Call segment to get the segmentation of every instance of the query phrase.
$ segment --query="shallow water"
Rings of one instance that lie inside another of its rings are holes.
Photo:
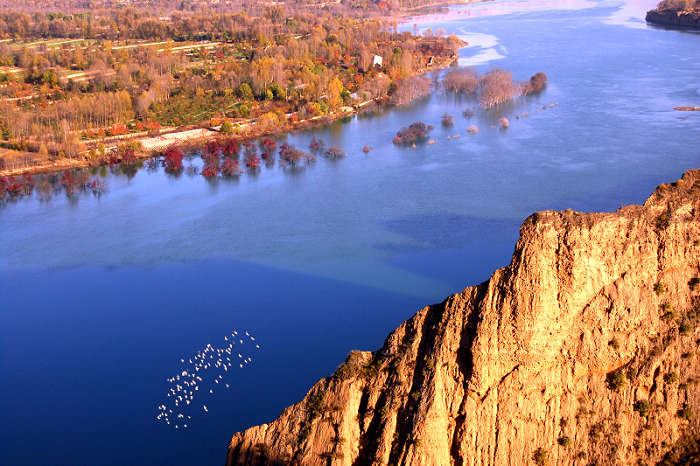
[[[521,81],[540,70],[550,77],[544,93],[466,120],[460,114],[475,102],[439,94],[409,106],[285,138],[305,149],[314,135],[345,149],[349,156],[337,162],[321,159],[297,174],[276,166],[236,181],[140,170],[131,178],[117,172],[106,174],[107,192],[100,197],[55,195],[46,202],[34,197],[8,202],[0,210],[0,370],[4,377],[0,395],[0,464],[219,464],[224,461],[227,443],[234,431],[272,419],[287,405],[298,400],[317,379],[332,372],[350,349],[376,349],[388,332],[422,306],[483,280],[510,260],[520,223],[533,211],[546,209],[613,210],[624,204],[642,202],[657,184],[674,180],[699,163],[700,113],[672,111],[676,105],[700,105],[700,35],[652,28],[643,24],[644,3],[542,2],[531,11],[527,2],[497,2],[453,9],[453,15],[423,18],[417,26],[462,35],[473,44],[460,52],[460,63],[482,71],[500,65]],[[200,399],[210,411],[194,416],[187,430],[176,430],[154,419],[169,385],[165,380],[181,370],[180,359],[209,343],[216,345],[235,329],[252,333],[261,346],[250,364],[227,375],[231,388]],[[390,142],[398,129],[418,120],[434,124],[435,144],[412,149],[398,148]],[[455,114],[455,126],[447,131],[439,125],[442,113]],[[512,124],[506,132],[495,127],[499,116],[507,116]],[[479,126],[479,135],[465,134],[470,123]],[[365,144],[374,148],[367,156],[360,151]]]

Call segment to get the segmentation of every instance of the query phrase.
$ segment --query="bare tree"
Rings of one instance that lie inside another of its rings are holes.
[[[468,94],[473,94],[478,89],[479,83],[479,77],[477,72],[472,68],[459,68],[448,72],[443,79],[443,85],[446,91],[450,92]]]
[[[481,80],[481,86],[479,94],[479,100],[482,105],[487,108],[509,101],[514,97],[516,90],[516,86],[512,79],[511,73],[500,69],[495,69],[488,72]]]

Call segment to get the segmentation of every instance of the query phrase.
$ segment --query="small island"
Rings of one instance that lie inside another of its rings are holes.
[[[646,21],[653,24],[681,28],[685,28],[700,29],[700,1],[696,0],[663,0],[658,4],[656,8],[647,12],[646,17]]]

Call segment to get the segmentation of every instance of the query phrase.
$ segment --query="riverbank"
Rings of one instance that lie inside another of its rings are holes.
[[[128,143],[141,148],[136,151],[136,158],[145,159],[156,156],[172,146],[184,146],[193,147],[222,136],[231,136],[244,140],[254,139],[265,136],[278,136],[286,133],[329,124],[334,121],[352,116],[364,110],[370,105],[387,105],[389,96],[383,96],[351,106],[341,107],[336,111],[323,115],[318,115],[308,119],[291,122],[268,130],[260,130],[256,128],[257,119],[250,119],[237,122],[234,126],[233,132],[224,134],[220,131],[221,127],[203,126],[195,129],[191,126],[171,128],[156,135],[137,136],[132,134],[95,141],[90,141],[88,149],[83,152],[81,157],[73,158],[53,158],[49,156],[39,159],[37,154],[16,151],[16,157],[26,160],[28,156],[33,157],[31,165],[0,169],[0,177],[11,177],[47,173],[105,165],[109,164],[103,159],[97,159],[89,156],[90,150],[94,151],[100,143],[104,145],[106,151],[116,150],[121,144]],[[435,57],[431,64],[413,74],[414,77],[451,66],[457,59],[457,54],[451,53],[448,57]],[[466,41],[460,40],[460,48],[469,45]],[[5,159],[11,161],[11,156],[5,155]],[[291,114],[286,115],[289,122]]]

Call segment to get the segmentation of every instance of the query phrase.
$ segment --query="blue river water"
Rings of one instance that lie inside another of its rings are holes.
[[[476,107],[475,101],[437,93],[411,105],[279,138],[305,149],[314,135],[349,154],[338,162],[324,159],[293,173],[278,164],[237,180],[211,180],[185,173],[176,178],[159,169],[143,169],[129,177],[114,169],[103,176],[107,191],[101,196],[56,194],[44,201],[36,195],[3,202],[0,217],[0,465],[223,464],[230,435],[238,430],[274,419],[284,407],[300,399],[317,379],[331,373],[351,349],[377,349],[389,331],[422,307],[483,280],[510,260],[520,223],[533,211],[570,208],[583,211],[615,210],[623,204],[643,202],[657,184],[672,181],[700,163],[700,112],[674,112],[674,106],[700,105],[700,34],[649,27],[642,20],[650,2],[494,2],[452,8],[449,15],[421,18],[414,27],[457,34],[471,44],[460,51],[459,64],[485,71],[497,65],[521,81],[542,70],[550,78],[546,91],[492,111],[477,110],[471,119],[462,118],[463,109]],[[183,371],[182,363],[208,344],[221,346],[234,330],[253,334],[259,350],[244,342],[252,361],[226,372],[215,393],[197,392],[186,430],[155,419],[171,385],[165,380]],[[395,132],[415,121],[432,123],[434,144],[405,149],[391,144]],[[444,112],[455,115],[455,126],[443,129],[439,119]],[[501,115],[511,120],[507,131],[496,127]],[[472,123],[480,128],[475,136],[465,131]],[[201,164],[195,156],[184,165]]]

